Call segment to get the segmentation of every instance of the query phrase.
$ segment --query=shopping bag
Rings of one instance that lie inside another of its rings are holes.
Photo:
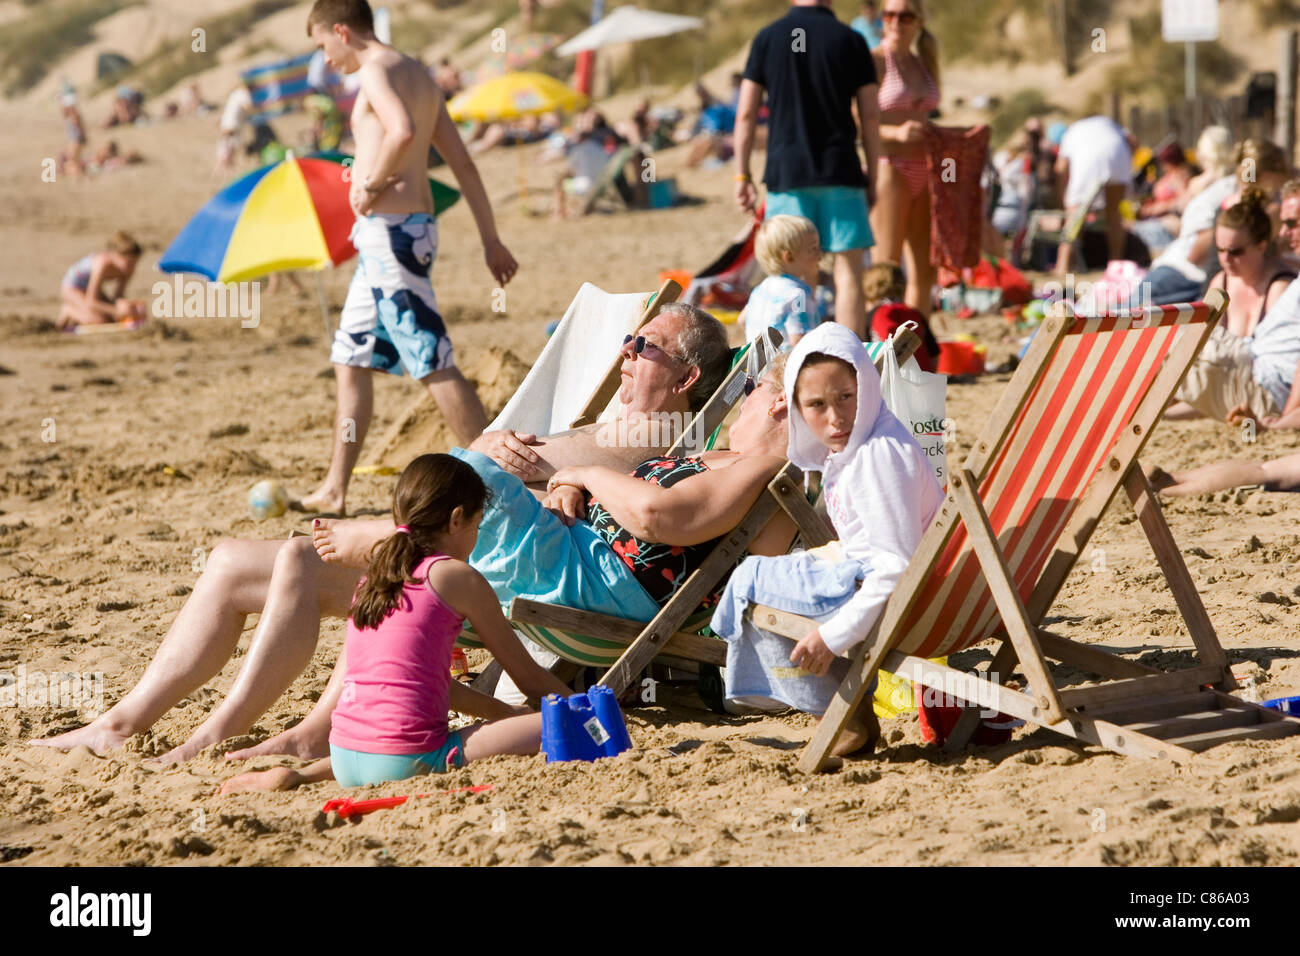
[[[946,417],[946,396],[947,380],[945,376],[922,371],[912,357],[900,367],[893,348],[883,348],[884,358],[881,373],[881,384],[883,400],[892,413],[907,427],[930,461],[939,484],[946,489],[948,482],[945,448],[945,440],[948,423]]]

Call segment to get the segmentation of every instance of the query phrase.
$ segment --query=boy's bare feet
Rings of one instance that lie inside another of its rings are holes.
[[[121,747],[130,734],[119,732],[109,727],[101,725],[99,720],[85,726],[48,738],[28,741],[29,746],[47,747],[63,751],[67,751],[79,746],[86,746],[95,753],[104,753]]]
[[[279,767],[261,771],[247,772],[233,777],[222,784],[218,791],[219,796],[238,792],[259,791],[283,791],[297,786],[299,774],[295,770],[285,767]]]
[[[341,492],[337,492],[332,489],[322,487],[311,494],[291,501],[289,506],[291,510],[313,513],[325,513],[341,515],[346,515],[345,495]]]
[[[393,534],[396,525],[391,518],[344,520],[319,518],[313,520],[312,536],[314,545],[323,562],[364,569],[369,565],[371,551],[383,539]]]
[[[244,760],[262,756],[285,755],[306,759],[311,759],[330,756],[328,740],[329,728],[326,724],[320,733],[314,733],[311,727],[304,729],[300,723],[254,746],[226,753],[226,759],[232,761]]]

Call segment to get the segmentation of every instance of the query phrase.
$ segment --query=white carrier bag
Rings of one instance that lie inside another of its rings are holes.
[[[915,359],[911,357],[900,367],[892,346],[886,344],[881,372],[881,384],[883,400],[892,413],[908,428],[929,459],[939,484],[946,489],[948,484],[948,474],[946,464],[945,437],[948,424],[946,417],[946,376],[922,371]]]

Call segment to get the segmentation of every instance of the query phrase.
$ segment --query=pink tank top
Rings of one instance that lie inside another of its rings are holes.
[[[410,755],[435,750],[447,740],[451,651],[464,621],[426,581],[431,564],[448,557],[437,553],[422,560],[412,576],[422,583],[405,585],[402,604],[374,629],[361,630],[349,618],[346,639],[347,668],[341,698],[333,713],[330,743],[349,750],[388,755]]]
[[[919,99],[909,91],[897,66],[892,52],[888,46],[883,46],[886,59],[886,69],[884,78],[878,90],[878,105],[882,112],[901,110],[919,110],[928,113],[939,106],[939,93],[934,80],[922,62],[918,60],[926,82],[926,91]]]

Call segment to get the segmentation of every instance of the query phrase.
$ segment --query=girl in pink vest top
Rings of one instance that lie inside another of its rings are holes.
[[[447,454],[428,454],[415,459],[401,474],[394,493],[395,533],[376,545],[367,572],[355,593],[347,627],[343,694],[332,716],[329,757],[299,771],[284,767],[232,777],[221,790],[284,789],[306,783],[336,778],[343,786],[361,786],[458,768],[471,760],[498,754],[536,754],[540,748],[541,715],[526,708],[516,708],[466,688],[449,677],[453,646],[466,619],[512,677],[530,694],[569,693],[568,688],[534,662],[516,638],[485,578],[466,563],[474,548],[488,491],[471,466]],[[448,726],[448,710],[494,719],[452,732]]]

